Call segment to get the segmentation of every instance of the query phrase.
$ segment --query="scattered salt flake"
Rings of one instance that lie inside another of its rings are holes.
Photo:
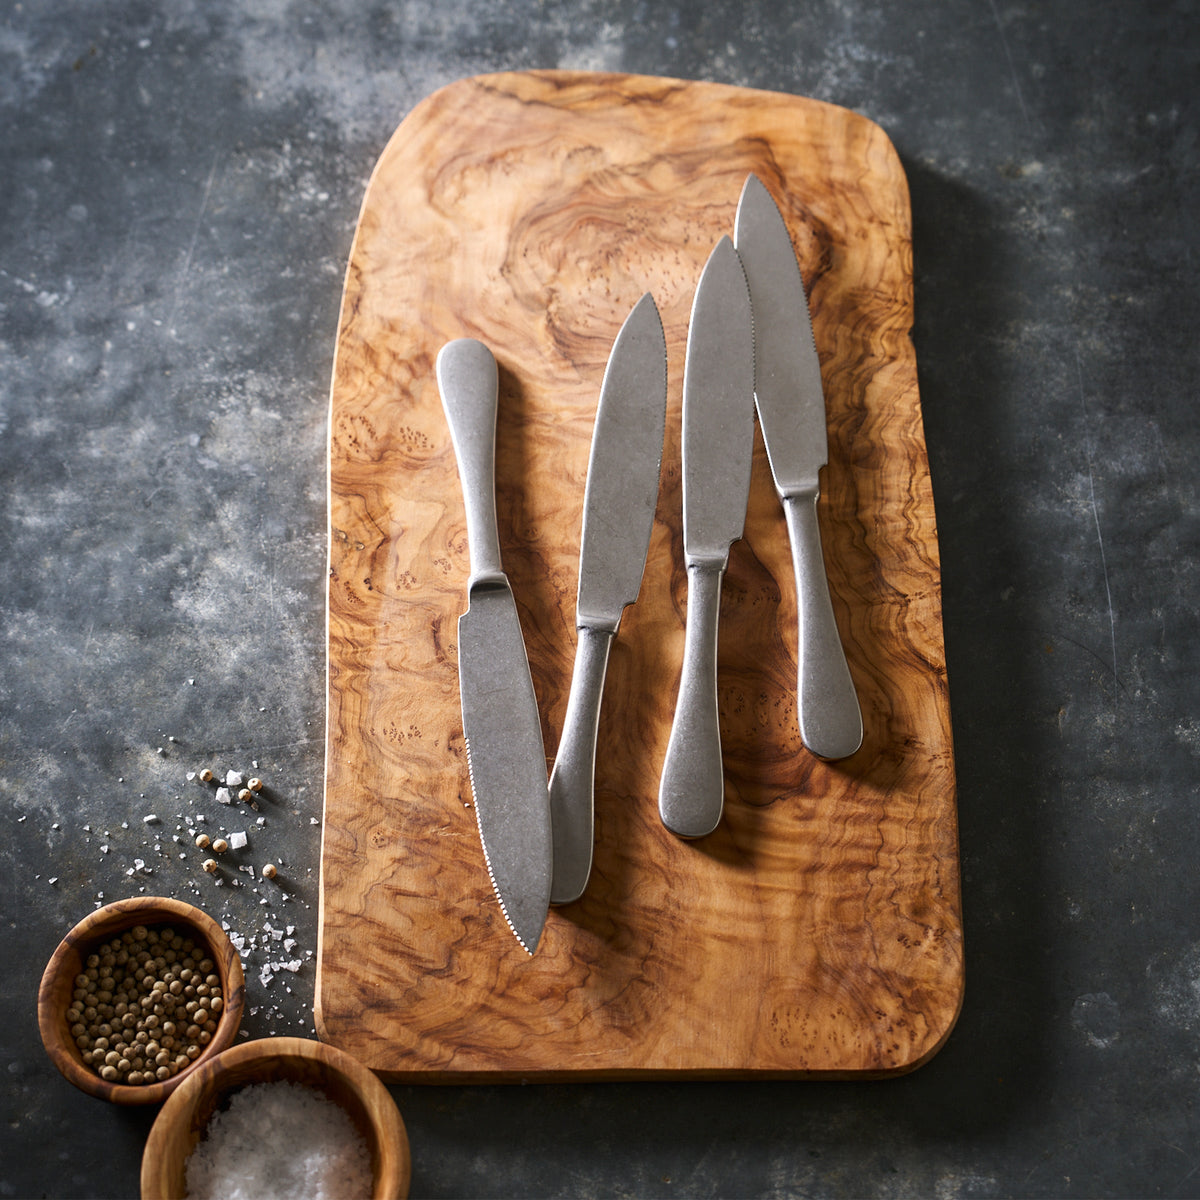
[[[143,823],[149,825],[160,824],[160,819],[157,814],[151,813],[143,817]]]
[[[186,774],[186,780],[190,782],[197,780],[197,773],[194,771],[188,771]]]

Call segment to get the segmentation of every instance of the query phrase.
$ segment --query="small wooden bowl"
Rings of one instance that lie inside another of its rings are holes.
[[[141,1200],[177,1200],[186,1196],[186,1162],[202,1137],[205,1126],[228,1093],[249,1084],[286,1080],[317,1088],[344,1108],[366,1141],[371,1157],[373,1180],[372,1200],[407,1200],[411,1173],[410,1149],[404,1122],[388,1091],[374,1074],[349,1054],[316,1041],[289,1036],[245,1042],[221,1053],[191,1074],[164,1106],[153,1125],[143,1155],[141,1171]],[[288,1130],[262,1130],[262,1138],[288,1138]]]
[[[67,934],[52,956],[44,972],[38,992],[38,1015],[41,1037],[48,1054],[63,1075],[84,1092],[122,1105],[156,1104],[162,1102],[193,1073],[231,1044],[241,1021],[244,1002],[244,974],[239,956],[221,927],[200,909],[181,901],[163,897],[138,897],[111,903],[89,914]],[[66,1018],[77,976],[83,969],[87,956],[100,945],[138,925],[172,927],[204,945],[220,979],[224,1006],[212,1039],[192,1063],[167,1081],[141,1085],[111,1083],[104,1080],[82,1059]]]

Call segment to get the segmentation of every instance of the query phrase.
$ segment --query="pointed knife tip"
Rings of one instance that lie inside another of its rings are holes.
[[[773,211],[782,221],[782,212],[779,202],[771,191],[755,174],[751,173],[747,177],[740,196],[735,221],[735,243],[740,240],[739,234],[745,218],[748,212],[759,214]]]
[[[626,320],[626,324],[634,324],[643,319],[652,320],[661,328],[661,314],[652,292],[646,290],[631,310]]]
[[[749,172],[744,182],[742,192],[743,198],[749,192],[758,188],[766,189],[760,178],[753,172]]]
[[[540,943],[544,925],[538,928],[533,935],[524,935],[509,921],[509,928],[524,951],[532,957],[535,953]]]
[[[660,311],[651,292],[647,291],[634,306],[623,323],[616,340],[606,370],[606,376],[617,353],[616,344],[627,339],[647,338],[652,340],[657,350],[661,352],[663,367],[663,380],[665,385],[667,358],[665,332]]]
[[[537,924],[536,928],[519,928],[509,911],[506,903],[497,890],[496,897],[506,924],[513,935],[526,953],[533,956],[539,946],[545,926],[545,917]]]

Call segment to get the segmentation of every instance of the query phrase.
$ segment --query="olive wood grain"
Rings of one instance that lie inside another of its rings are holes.
[[[380,158],[366,194],[347,269],[331,395],[327,763],[316,1008],[319,1035],[392,1079],[431,1082],[654,1077],[877,1076],[912,1070],[940,1048],[957,1018],[963,982],[955,785],[940,607],[940,565],[913,350],[910,218],[905,174],[886,135],[862,116],[812,100],[719,85],[630,76],[548,72],[473,77],[434,93],[406,118]],[[523,624],[549,755],[557,748],[572,675],[579,530],[591,431],[607,354],[624,318],[645,290],[654,293],[667,335],[670,393],[662,484],[645,578],[612,649],[598,734],[595,867],[582,899],[552,911],[536,956],[515,944],[491,892],[471,806],[457,691],[455,632],[469,570],[462,503],[432,367],[442,344],[465,335],[488,343],[501,365],[497,473],[501,545]],[[758,433],[745,538],[734,545],[721,597],[720,718],[726,780],[725,816],[708,838],[682,842],[662,827],[655,802],[680,672],[687,598],[681,531],[680,404],[688,315],[698,275],[718,238],[729,232],[747,173],[755,172],[781,204],[810,293],[829,414],[829,454],[818,511],[834,612],[864,714],[864,746],[845,761],[821,762],[802,747],[795,717],[797,602],[786,526]]]

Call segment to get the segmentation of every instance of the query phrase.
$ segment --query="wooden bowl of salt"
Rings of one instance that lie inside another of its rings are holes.
[[[412,1164],[406,1130],[396,1105],[380,1080],[355,1058],[331,1046],[308,1039],[281,1037],[250,1041],[226,1050],[195,1071],[168,1099],[152,1128],[142,1157],[141,1200],[202,1200],[239,1194],[264,1199],[318,1195],[377,1200],[407,1200]]]

